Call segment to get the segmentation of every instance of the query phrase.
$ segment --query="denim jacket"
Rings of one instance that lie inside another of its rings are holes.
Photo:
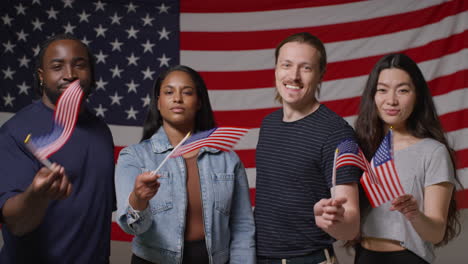
[[[135,180],[138,175],[145,171],[155,170],[173,148],[162,126],[151,138],[134,145],[128,146],[120,152],[116,168],[117,222],[124,231],[135,236],[132,242],[132,250],[136,255],[155,263],[182,263],[187,204],[186,175],[186,167],[183,157],[170,158],[158,172],[160,185],[157,193],[150,201],[148,207],[142,211],[133,210],[129,204],[128,199],[129,195],[133,189]],[[235,152],[224,152],[211,148],[205,147],[200,150],[197,160],[199,170],[205,239],[211,264],[233,263],[246,264],[255,263],[255,230],[253,216],[249,196],[249,188],[244,167]]]

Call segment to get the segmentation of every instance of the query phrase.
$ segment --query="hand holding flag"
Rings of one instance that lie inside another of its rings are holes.
[[[411,221],[415,220],[419,215],[421,213],[419,210],[418,202],[414,196],[410,194],[405,194],[403,195],[398,197],[392,201],[390,209],[392,211],[398,211],[405,216],[405,218]]]
[[[345,219],[345,207],[343,206],[347,201],[347,197],[340,197],[338,198],[326,199],[322,199],[314,205],[314,216],[316,225],[325,231],[330,232],[334,225],[343,223]]]
[[[67,198],[71,194],[73,186],[68,177],[63,167],[53,162],[49,168],[43,167],[39,169],[34,178],[30,186],[32,191],[36,196],[40,196],[52,200],[58,200]]]

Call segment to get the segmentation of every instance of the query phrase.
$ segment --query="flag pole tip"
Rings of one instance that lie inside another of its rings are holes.
[[[30,133],[29,133],[24,141],[24,143],[28,143],[30,139],[31,135]]]

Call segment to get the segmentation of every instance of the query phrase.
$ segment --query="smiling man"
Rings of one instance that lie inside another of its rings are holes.
[[[54,109],[59,97],[68,86],[77,79],[80,79],[80,84],[85,93],[85,96],[89,95],[91,88],[91,82],[94,82],[92,58],[86,46],[82,43],[76,40],[70,39],[62,39],[51,42],[48,47],[39,54],[39,66],[37,69],[37,76],[39,79],[39,93],[42,94],[42,100],[45,105],[52,109]]]
[[[360,169],[350,166],[341,167],[337,171],[337,185],[335,189],[335,198],[331,200],[332,174],[334,152],[338,144],[345,139],[354,138],[354,132],[347,122],[317,100],[316,96],[319,92],[326,67],[326,52],[323,43],[316,37],[308,33],[300,33],[289,36],[277,46],[275,53],[276,63],[275,74],[277,93],[276,99],[282,104],[282,108],[268,115],[262,122],[256,153],[256,165],[257,171],[255,216],[257,235],[257,263],[334,263],[332,243],[337,239],[353,239],[358,233],[359,228],[358,183],[361,173]]]
[[[111,215],[115,206],[113,145],[111,133],[106,124],[82,107],[74,132],[64,146],[49,158],[53,162],[52,169],[44,168],[25,147],[23,141],[27,134],[40,135],[49,133],[53,125],[53,115],[58,98],[74,80],[79,80],[87,98],[94,83],[94,65],[93,58],[87,46],[78,39],[68,35],[59,35],[48,39],[43,45],[37,58],[35,77],[37,82],[35,89],[41,99],[24,108],[3,125],[0,130],[0,209],[0,222],[4,224],[2,229],[4,245],[0,253],[0,263],[49,263],[108,263],[110,252],[110,237]]]

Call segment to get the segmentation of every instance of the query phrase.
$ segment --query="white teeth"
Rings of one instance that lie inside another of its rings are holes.
[[[286,88],[293,89],[299,89],[301,88],[297,86],[289,85],[287,83]]]

